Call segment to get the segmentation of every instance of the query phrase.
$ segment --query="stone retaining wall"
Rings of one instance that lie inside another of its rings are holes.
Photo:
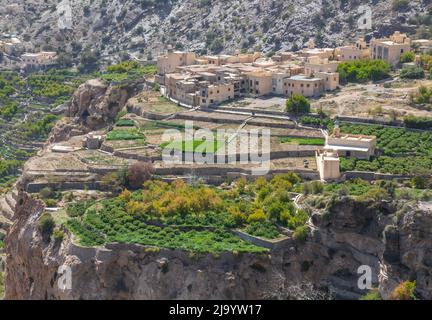
[[[292,241],[292,237],[284,237],[279,239],[273,240],[269,240],[257,237],[254,236],[246,233],[240,230],[232,230],[233,235],[234,234],[245,241],[249,242],[257,246],[263,247],[272,250],[279,247],[284,245],[287,243]]]
[[[344,177],[347,179],[352,179],[359,178],[367,181],[380,180],[406,180],[411,178],[413,177],[408,175],[392,174],[388,174],[372,172],[352,171],[348,171],[344,173]]]

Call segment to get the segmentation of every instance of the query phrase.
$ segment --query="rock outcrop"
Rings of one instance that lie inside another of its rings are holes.
[[[81,85],[74,93],[66,111],[66,116],[74,118],[80,123],[91,130],[99,129],[114,121],[115,118],[119,111],[123,108],[133,92],[134,92],[134,86],[120,86],[108,85],[97,79],[92,79]]]
[[[37,227],[37,221],[43,210],[43,204],[20,191],[15,221],[7,237],[7,262],[6,299],[263,299],[326,299],[330,298],[347,299],[356,299],[366,291],[358,288],[358,267],[367,265],[371,268],[373,285],[380,288],[383,297],[387,298],[396,285],[405,280],[417,280],[417,293],[426,299],[432,299],[431,253],[432,249],[431,235],[432,217],[430,207],[414,205],[401,210],[388,203],[360,202],[345,198],[332,203],[325,214],[313,215],[314,227],[305,243],[299,243],[293,240],[267,255],[225,253],[218,255],[204,255],[192,254],[177,250],[156,249],[135,245],[113,244],[98,248],[83,248],[75,244],[67,232],[62,242],[44,242]],[[63,291],[58,287],[60,265],[70,267],[72,278],[72,289]]]

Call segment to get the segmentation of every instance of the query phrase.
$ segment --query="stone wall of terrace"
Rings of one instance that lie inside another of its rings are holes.
[[[409,175],[391,174],[379,173],[375,172],[359,171],[348,171],[343,174],[344,178],[349,179],[353,179],[357,178],[362,179],[367,181],[380,180],[406,180],[411,178],[413,177]]]

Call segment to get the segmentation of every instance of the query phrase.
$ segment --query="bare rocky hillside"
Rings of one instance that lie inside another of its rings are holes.
[[[430,0],[409,1],[403,0],[372,0],[368,1],[354,0],[321,0],[317,1],[305,0],[284,1],[280,0],[124,0],[59,0],[0,0],[0,30],[4,33],[18,34],[31,43],[35,48],[63,50],[77,58],[88,48],[99,50],[102,56],[114,57],[127,53],[140,58],[156,55],[168,45],[172,45],[177,48],[216,53],[223,52],[229,53],[236,49],[258,49],[267,53],[280,50],[303,46],[312,36],[318,45],[337,45],[350,42],[359,35],[357,23],[361,16],[358,12],[359,6],[366,4],[372,8],[373,29],[365,33],[370,36],[388,35],[396,29],[413,33],[420,30],[423,36],[429,34],[429,30],[418,25],[428,25],[427,10]]]

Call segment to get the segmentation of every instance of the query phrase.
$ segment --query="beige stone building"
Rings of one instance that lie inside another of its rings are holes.
[[[412,40],[412,46],[418,48],[416,49],[422,53],[426,53],[432,49],[432,40],[428,39],[418,39],[416,40]]]
[[[249,83],[249,95],[256,96],[261,96],[269,94],[272,92],[272,73],[268,71],[259,71],[255,72],[251,72],[246,74],[247,80]]]
[[[304,70],[305,75],[309,76],[313,76],[318,72],[333,72],[333,73],[337,72],[338,67],[339,63],[338,61],[331,61],[326,58],[323,59],[315,56],[313,57],[308,58],[304,66],[305,72]]]
[[[234,83],[216,83],[214,84],[201,84],[200,93],[199,99],[200,99],[199,106],[208,106],[215,105],[234,98]]]
[[[168,50],[167,54],[162,56],[158,57],[157,62],[158,75],[163,75],[175,72],[177,67],[182,66],[190,65],[195,64],[196,54],[192,52],[188,52],[176,51]]]
[[[406,34],[402,34],[397,31],[390,38],[378,39],[372,39],[370,45],[370,59],[381,59],[387,62],[393,66],[397,66],[400,61],[400,56],[404,53],[411,50],[411,41]]]
[[[313,77],[308,77],[305,75],[297,75],[284,80],[285,95],[290,96],[295,94],[300,95],[307,97],[319,97],[325,90],[324,83],[322,79]]]
[[[22,61],[25,65],[26,67],[31,68],[36,68],[48,66],[53,65],[56,63],[57,59],[57,53],[55,52],[51,52],[41,51],[43,52],[33,53],[26,53],[21,56]]]
[[[340,78],[339,77],[339,73],[337,72],[316,72],[314,75],[315,77],[320,79],[323,81],[324,85],[324,90],[327,91],[332,91],[337,89],[339,85]]]
[[[326,181],[336,180],[341,177],[340,170],[340,159],[337,151],[333,150],[316,150],[316,159],[317,167],[321,180]]]
[[[341,47],[336,48],[335,53],[335,58],[339,61],[350,61],[355,60],[368,59],[370,55],[370,51],[368,46],[364,38],[359,38],[354,45],[343,46]]]
[[[326,144],[324,148],[326,150],[334,150],[338,152],[339,156],[349,157],[353,157],[359,159],[370,159],[375,153],[376,146],[377,140],[376,136],[358,135],[350,134],[346,134],[340,133],[340,129],[336,126],[332,135],[326,137]]]

